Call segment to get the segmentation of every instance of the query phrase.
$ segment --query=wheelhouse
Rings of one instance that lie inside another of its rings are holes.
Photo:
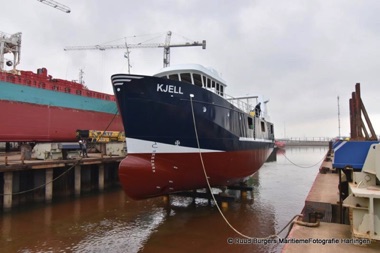
[[[188,64],[184,65],[181,65],[173,67],[168,67],[163,69],[158,73],[153,76],[169,79],[173,80],[185,82],[204,88],[213,92],[223,97],[225,96],[225,89],[227,86],[224,80],[220,77],[216,71],[210,68],[206,68],[200,65],[196,64]]]

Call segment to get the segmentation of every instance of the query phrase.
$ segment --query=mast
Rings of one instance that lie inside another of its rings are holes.
[[[338,112],[338,136],[340,139],[341,135],[341,131],[340,120],[340,107],[339,96],[337,96],[337,100]]]

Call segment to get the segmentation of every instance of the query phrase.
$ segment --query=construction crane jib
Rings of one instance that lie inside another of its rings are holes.
[[[65,51],[74,50],[103,50],[101,51],[112,49],[126,49],[128,54],[128,49],[133,48],[164,48],[163,66],[166,67],[170,66],[170,48],[175,47],[185,47],[198,46],[202,46],[202,49],[206,49],[206,40],[199,42],[195,41],[190,43],[190,42],[185,43],[171,44],[170,43],[172,32],[168,31],[166,35],[165,43],[149,43],[127,44],[127,43],[115,45],[105,45],[83,46],[69,46],[64,48]],[[129,62],[129,57],[127,57],[127,58]]]
[[[70,13],[71,12],[70,8],[64,5],[52,0],[36,0],[38,1],[45,4],[62,11],[66,13]]]

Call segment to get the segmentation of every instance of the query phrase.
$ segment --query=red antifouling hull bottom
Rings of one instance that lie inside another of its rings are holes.
[[[199,153],[154,153],[150,154],[130,154],[119,164],[119,179],[126,194],[130,197],[136,200],[148,198],[183,191],[203,188],[207,188],[207,183],[203,169]],[[210,183],[213,187],[230,185],[238,182],[254,173],[261,167],[268,157],[270,150],[266,149],[258,149],[256,150],[244,151],[224,152],[202,153],[205,169]]]
[[[0,135],[0,141],[26,141],[53,142],[76,141],[76,130],[80,129],[91,130],[99,130],[120,131],[124,130],[121,117],[106,113],[48,106],[31,104],[18,102],[0,101],[1,114]]]

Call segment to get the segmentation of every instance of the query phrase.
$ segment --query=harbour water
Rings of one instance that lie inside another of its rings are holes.
[[[223,210],[224,219],[214,204],[209,205],[207,200],[196,199],[194,204],[190,198],[172,196],[170,206],[165,205],[162,198],[157,198],[140,201],[134,201],[125,196],[120,188],[100,194],[87,196],[53,203],[49,205],[37,205],[0,214],[0,252],[171,252],[280,252],[284,244],[261,239],[277,233],[297,214],[301,213],[306,198],[328,147],[289,147],[278,153],[276,161],[266,163],[249,181],[254,188],[252,195],[248,193],[248,200],[231,203],[227,209]],[[227,222],[242,234],[255,239],[247,239],[230,228]],[[279,235],[281,239],[286,235],[287,229]],[[238,192],[230,191],[229,193],[240,197]]]

